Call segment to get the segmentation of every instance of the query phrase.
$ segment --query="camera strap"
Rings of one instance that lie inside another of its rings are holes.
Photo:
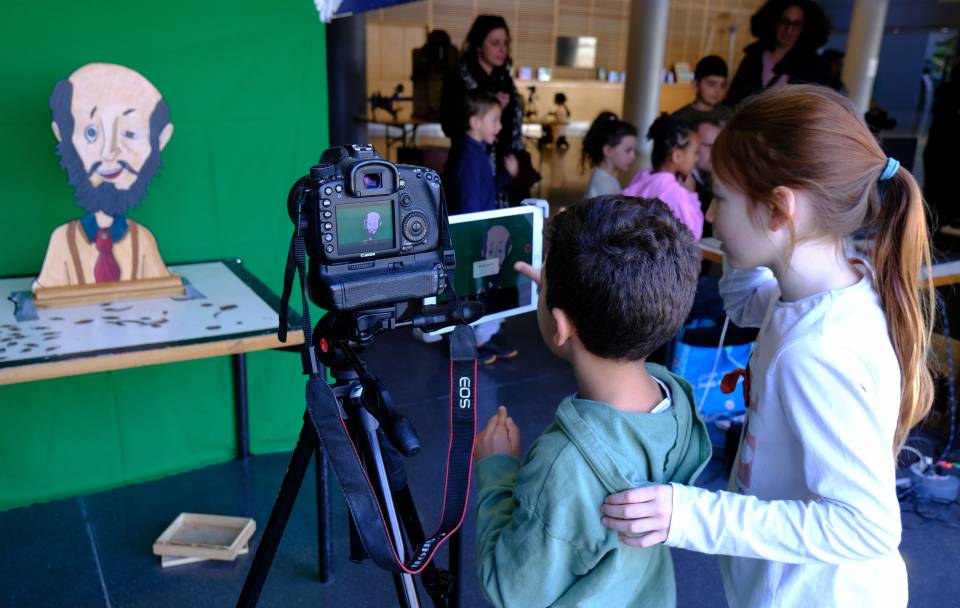
[[[305,196],[301,185],[298,192],[296,226],[288,252],[281,303],[278,336],[281,342],[286,341],[287,311],[295,274],[299,274],[303,307],[302,317],[305,343],[302,358],[304,373],[309,376],[306,388],[306,398],[309,421],[317,434],[341,488],[366,552],[382,568],[395,572],[420,573],[430,561],[441,544],[463,524],[468,499],[476,424],[477,351],[473,329],[463,321],[457,324],[450,337],[450,432],[443,503],[439,524],[433,533],[405,559],[401,559],[395,548],[404,540],[392,538],[390,527],[346,422],[346,415],[324,375],[315,353],[305,288],[306,276],[304,234],[307,229],[303,206]],[[440,241],[451,257],[444,256],[445,270],[453,266],[452,247],[442,194]],[[453,306],[460,307],[449,276],[446,292]],[[321,350],[333,347],[325,340],[320,341]]]

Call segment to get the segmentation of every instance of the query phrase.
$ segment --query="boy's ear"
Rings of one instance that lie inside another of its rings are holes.
[[[576,333],[576,329],[569,317],[561,308],[552,308],[551,312],[556,330],[553,337],[554,345],[558,348],[563,348]]]
[[[795,220],[797,208],[797,199],[796,194],[792,189],[780,186],[773,189],[773,195],[778,201],[778,206],[772,209],[771,211],[768,228],[772,231],[778,231],[786,226],[791,220]]]
[[[474,115],[469,117],[468,121],[468,125],[470,130],[479,130],[482,123],[482,117],[479,115]]]

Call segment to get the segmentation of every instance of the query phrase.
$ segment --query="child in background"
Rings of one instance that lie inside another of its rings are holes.
[[[607,497],[603,510],[606,525],[625,534],[623,543],[635,546],[666,545],[719,555],[729,606],[907,606],[907,572],[900,552],[901,514],[895,486],[896,453],[931,406],[933,386],[926,363],[935,293],[930,279],[919,281],[922,267],[932,277],[924,200],[912,175],[884,153],[850,101],[825,87],[795,85],[767,90],[745,103],[714,143],[715,202],[710,211],[727,257],[720,287],[729,316],[737,325],[761,327],[747,374],[748,415],[728,493],[676,485],[652,485]],[[863,226],[874,236],[870,260],[847,259],[843,240]]]
[[[618,172],[627,171],[636,159],[637,137],[637,129],[629,123],[622,121],[613,112],[602,112],[593,122],[583,139],[580,166],[582,171],[585,167],[588,159],[593,168],[585,198],[592,198],[597,196],[621,193],[622,187],[617,177]]]
[[[501,128],[501,105],[495,95],[487,91],[477,89],[466,93],[465,100],[466,134],[457,150],[453,151],[448,162],[444,186],[450,213],[466,213],[496,209],[498,185],[503,188],[509,180],[509,176],[496,173],[493,157],[487,148],[493,145]],[[498,359],[512,359],[519,353],[498,334],[502,320],[479,323],[474,327],[480,359],[483,364],[490,365]],[[506,169],[510,176],[516,176],[518,167],[516,157],[509,155],[503,159]]]
[[[450,213],[465,213],[497,209],[497,192],[505,186],[511,176],[515,176],[518,170],[516,157],[509,155],[503,161],[508,174],[498,174],[488,147],[493,146],[501,129],[501,105],[494,94],[484,90],[477,89],[466,93],[464,101],[465,133],[458,148],[452,151],[445,170],[444,188]]]
[[[702,237],[704,216],[696,190],[696,184],[692,174],[697,161],[700,142],[698,134],[688,125],[664,114],[654,121],[647,134],[647,138],[653,141],[651,160],[653,168],[641,171],[623,191],[624,195],[647,198],[657,198],[666,203],[691,231],[697,241]]]
[[[692,126],[704,120],[723,125],[733,116],[733,110],[722,104],[726,95],[728,69],[724,60],[717,55],[711,55],[701,59],[696,65],[694,84],[696,92],[696,97],[694,101],[670,115],[677,120]]]
[[[554,109],[552,113],[555,123],[553,127],[554,133],[556,137],[556,147],[560,150],[565,150],[569,148],[569,144],[566,137],[567,124],[569,124],[571,114],[567,104],[567,97],[563,92],[557,92],[554,97]]]
[[[697,414],[690,385],[661,366],[644,363],[646,356],[677,332],[689,309],[696,284],[700,256],[691,234],[660,201],[638,201],[615,194],[580,202],[554,217],[546,230],[549,249],[540,278],[524,263],[516,268],[534,280],[542,278],[537,317],[541,335],[551,351],[572,364],[579,392],[561,401],[554,421],[533,445],[521,467],[519,430],[503,406],[478,435],[476,445],[478,496],[477,568],[483,591],[494,606],[643,606],[672,608],[677,602],[672,562],[667,548],[637,549],[620,544],[616,533],[602,526],[597,513],[606,493],[641,483],[691,483],[712,455],[705,427]]]

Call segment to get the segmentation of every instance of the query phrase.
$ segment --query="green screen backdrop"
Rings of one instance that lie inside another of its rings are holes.
[[[139,71],[155,85],[169,104],[174,133],[162,156],[163,165],[144,201],[130,216],[152,229],[167,264],[225,258],[241,258],[248,269],[279,294],[291,225],[286,213],[287,190],[317,159],[327,143],[327,108],[324,29],[311,2],[304,0],[201,2],[180,0],[140,3],[17,0],[6,3],[0,49],[6,67],[0,114],[6,136],[0,139],[0,183],[4,218],[0,225],[0,275],[38,273],[52,228],[82,214],[55,155],[48,100],[55,82],[88,62],[119,63]],[[230,358],[223,357],[0,387],[0,510],[141,481],[231,459],[236,451]],[[292,449],[300,426],[304,384],[296,354],[270,351],[248,354],[251,446],[255,453]]]

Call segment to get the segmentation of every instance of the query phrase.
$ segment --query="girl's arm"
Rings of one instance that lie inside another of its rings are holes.
[[[780,296],[780,290],[773,273],[767,268],[757,268],[746,270],[733,268],[724,258],[723,267],[723,274],[719,282],[719,290],[724,303],[724,307],[732,322],[741,327],[761,327],[769,309]]]
[[[731,492],[713,492],[671,483],[671,491],[645,491],[656,498],[645,502],[626,502],[622,495],[609,496],[603,512],[614,518],[607,526],[629,533],[667,534],[666,544],[705,553],[722,554],[791,563],[835,563],[874,559],[896,552],[900,539],[901,527],[899,506],[894,489],[894,466],[891,449],[896,412],[882,412],[882,405],[892,400],[876,394],[876,384],[861,361],[842,346],[827,340],[817,340],[813,349],[810,343],[792,345],[781,357],[770,380],[778,384],[788,424],[802,445],[803,457],[798,463],[782,462],[779,467],[801,466],[808,496],[789,500],[766,500]],[[764,459],[763,445],[753,457]],[[624,541],[640,545],[643,537]]]

